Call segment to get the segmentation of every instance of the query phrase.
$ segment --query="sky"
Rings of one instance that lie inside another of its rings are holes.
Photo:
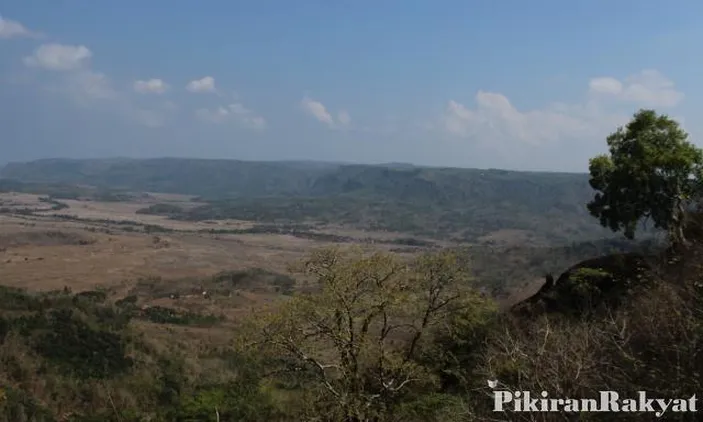
[[[652,108],[678,120],[698,146],[703,146],[703,120],[697,118],[703,105],[703,3],[699,0],[529,0],[372,0],[243,0],[171,1],[1,0],[0,15],[0,163],[44,158],[147,157],[187,157],[253,160],[313,160],[367,163],[404,162],[419,165],[586,172],[589,158],[606,151],[605,138],[640,108]]]

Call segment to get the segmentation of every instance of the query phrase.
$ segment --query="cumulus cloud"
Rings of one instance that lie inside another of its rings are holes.
[[[149,93],[162,94],[166,92],[170,87],[162,80],[153,78],[148,80],[139,80],[135,81],[133,87],[136,92],[144,94]]]
[[[604,94],[617,95],[621,93],[623,88],[622,83],[618,80],[614,78],[610,77],[600,77],[591,79],[589,86],[591,92]]]
[[[214,78],[211,76],[206,76],[200,79],[191,81],[185,86],[187,90],[193,93],[210,93],[216,91]]]
[[[42,45],[37,48],[32,55],[24,58],[24,62],[27,66],[43,68],[48,70],[57,71],[66,71],[75,70],[86,66],[92,56],[92,52],[86,47],[82,45],[67,45],[52,43]]]
[[[40,45],[30,56],[23,58],[26,66],[44,70],[55,74],[54,77],[44,77],[42,87],[47,91],[63,95],[80,107],[93,108],[99,105],[104,110],[110,112],[134,122],[151,127],[163,126],[171,113],[170,109],[162,107],[146,107],[140,106],[125,92],[115,88],[110,78],[105,74],[91,68],[90,60],[93,55],[92,51],[83,45],[68,45],[52,43]],[[153,79],[146,81],[136,81],[133,88],[139,92],[152,92],[159,93],[167,90],[167,85],[159,79]]]
[[[334,121],[331,115],[323,104],[310,98],[306,97],[301,101],[301,105],[305,111],[318,120],[331,126],[334,126]]]
[[[0,39],[21,38],[37,38],[41,37],[41,34],[30,30],[20,23],[16,21],[4,18],[0,15]]]
[[[627,77],[624,82],[612,77],[603,77],[595,78],[590,81],[590,92],[597,95],[603,95],[618,100],[638,104],[649,107],[673,107],[680,103],[684,98],[684,94],[676,90],[674,83],[669,79],[656,70],[648,69]]]
[[[496,141],[502,139],[519,141],[527,144],[536,145],[546,142],[553,142],[564,138],[584,136],[588,136],[595,128],[592,124],[591,118],[594,114],[594,110],[572,108],[568,110],[566,106],[555,105],[542,110],[520,111],[513,106],[507,97],[501,94],[479,91],[475,97],[476,107],[471,109],[462,104],[452,100],[448,104],[443,118],[445,130],[455,135],[475,137],[479,139]]]
[[[351,118],[348,112],[343,110],[338,113],[338,116],[336,121],[327,109],[325,105],[318,101],[312,99],[305,96],[301,102],[301,106],[305,112],[317,120],[325,124],[332,129],[348,126],[351,122]]]
[[[91,70],[89,61],[93,54],[85,45],[68,45],[51,43],[40,45],[31,55],[24,58],[24,63],[29,67],[40,68],[45,70],[63,73],[64,77],[60,78],[59,84],[48,89],[55,91],[62,91],[68,94],[81,103],[91,99],[115,99],[118,95],[117,91],[113,88],[110,80],[105,74]]]
[[[475,95],[475,107],[469,107],[455,100],[449,101],[437,125],[453,136],[491,144],[496,147],[521,144],[535,146],[559,141],[597,139],[623,124],[629,119],[632,109],[625,114],[620,103],[630,103],[636,107],[674,106],[683,98],[683,94],[675,90],[672,82],[656,71],[643,71],[622,81],[611,77],[603,77],[591,79],[589,85],[589,98],[584,103],[578,104],[555,103],[542,108],[530,110],[518,110],[505,95],[493,92],[480,91]]]
[[[253,129],[264,129],[266,125],[265,119],[242,105],[239,103],[235,103],[225,106],[221,106],[212,110],[203,108],[196,110],[196,116],[202,120],[214,123],[223,123],[229,121],[235,121],[246,127]]]

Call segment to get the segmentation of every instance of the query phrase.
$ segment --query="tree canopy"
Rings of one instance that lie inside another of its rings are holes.
[[[300,271],[313,279],[318,289],[317,293],[297,295],[270,315],[257,319],[259,325],[255,329],[258,356],[273,353],[281,366],[277,372],[307,373],[324,408],[338,412],[336,420],[355,421],[373,420],[414,389],[437,384],[431,368],[421,363],[418,357],[438,333],[447,331],[454,319],[462,317],[465,325],[470,321],[477,326],[484,309],[490,309],[490,301],[482,297],[471,285],[467,262],[451,251],[422,256],[408,263],[391,254],[381,253],[366,255],[359,249],[328,248],[315,251],[301,266]]]
[[[589,164],[590,178],[589,183],[597,192],[588,206],[589,213],[600,220],[601,225],[615,231],[622,231],[627,238],[633,239],[639,222],[649,219],[653,221],[655,228],[667,230],[675,243],[685,242],[683,233],[684,217],[687,205],[696,194],[703,164],[703,152],[688,141],[688,135],[676,121],[665,115],[660,115],[652,110],[643,109],[638,111],[627,125],[619,128],[607,138],[609,154],[599,155],[591,159]]]

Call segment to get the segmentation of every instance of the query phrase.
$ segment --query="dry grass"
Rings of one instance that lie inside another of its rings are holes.
[[[123,281],[152,276],[171,278],[208,276],[221,271],[260,267],[283,272],[289,262],[301,258],[316,242],[286,236],[264,235],[221,235],[217,237],[194,234],[171,234],[158,236],[158,242],[155,236],[142,233],[122,233],[108,234],[88,231],[73,224],[49,220],[35,222],[33,227],[23,226],[24,221],[4,217],[0,226],[0,240],[7,239],[31,238],[30,233],[40,240],[43,234],[60,229],[92,240],[93,244],[58,244],[30,242],[10,244],[0,254],[3,264],[0,271],[4,284],[38,290],[54,289],[69,286],[75,290],[90,289],[100,286],[106,287]]]
[[[140,202],[101,202],[70,200],[61,200],[70,207],[57,211],[46,211],[39,214],[44,216],[67,215],[82,219],[108,219],[118,221],[127,220],[142,224],[158,225],[175,230],[185,230],[194,231],[214,228],[221,229],[244,229],[252,227],[255,223],[238,220],[226,220],[215,222],[192,222],[171,220],[164,216],[143,214],[136,214],[138,210],[159,202],[160,201]],[[185,208],[200,205],[196,203],[173,203]]]
[[[26,207],[41,208],[44,204],[40,201],[38,195],[21,193],[13,192],[7,193],[0,193],[0,202],[3,206],[12,207]]]
[[[173,221],[161,216],[136,214],[137,210],[151,203],[167,202],[197,205],[182,195],[151,194],[132,202],[102,202],[61,200],[70,207],[57,211],[46,211],[34,216],[0,214],[0,275],[3,284],[35,290],[59,289],[68,286],[77,291],[105,287],[127,291],[139,278],[160,277],[165,280],[186,278],[208,277],[218,272],[251,268],[263,268],[277,272],[285,272],[289,264],[305,256],[312,248],[329,246],[334,243],[274,234],[249,234],[243,235],[198,233],[198,230],[214,228],[250,228],[254,223],[243,221],[192,222]],[[91,222],[91,220],[133,221],[137,223],[157,225],[178,231],[157,235],[124,231],[124,227],[116,224]],[[0,195],[0,202],[19,208],[46,208],[47,204],[40,202],[37,195],[5,193]],[[70,215],[87,221],[69,221],[56,218],[54,214]],[[387,238],[388,233],[381,233],[378,238]],[[58,231],[65,236],[50,236]],[[364,235],[373,237],[374,233],[363,232]],[[398,245],[385,245],[388,249]]]
[[[538,239],[535,237],[533,232],[527,230],[511,229],[500,229],[492,232],[478,238],[478,243],[484,243],[503,246],[520,245],[528,243],[535,243]]]

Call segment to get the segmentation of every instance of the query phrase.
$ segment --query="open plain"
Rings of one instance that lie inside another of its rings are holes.
[[[339,236],[351,241],[337,242],[299,237],[289,234],[254,233],[233,234],[226,231],[247,229],[254,226],[253,222],[232,220],[208,221],[176,221],[163,216],[140,214],[136,211],[155,203],[173,203],[182,207],[195,206],[186,195],[149,194],[148,199],[131,202],[104,202],[85,200],[60,200],[69,207],[54,211],[37,195],[10,192],[0,194],[0,203],[6,212],[0,214],[0,275],[5,285],[35,291],[47,291],[68,288],[74,291],[102,290],[117,298],[136,292],[145,280],[158,281],[167,291],[186,290],[194,294],[171,299],[169,295],[152,297],[148,294],[139,295],[142,305],[166,305],[201,312],[221,308],[211,296],[206,302],[201,296],[209,280],[218,274],[259,270],[277,274],[287,274],[290,264],[300,260],[314,248],[343,243],[347,246],[354,243],[379,249],[398,249],[396,244],[383,244],[383,239],[392,239],[395,234],[386,232],[377,233],[340,229],[333,233],[329,228],[324,234]],[[280,297],[280,293],[269,286],[256,285],[267,280],[260,278],[226,298],[229,312],[237,312],[256,304]],[[357,235],[362,241],[355,242],[350,235]],[[400,252],[407,255],[409,247]]]

